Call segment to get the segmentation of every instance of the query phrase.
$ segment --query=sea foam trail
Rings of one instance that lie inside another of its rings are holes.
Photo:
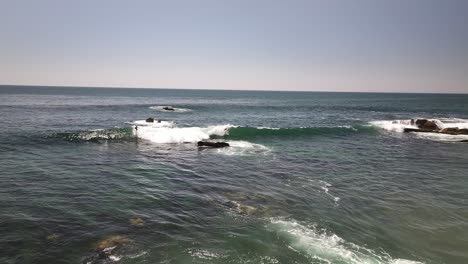
[[[377,252],[346,241],[340,237],[323,229],[319,229],[315,226],[309,226],[303,225],[295,221],[272,218],[268,227],[282,237],[288,241],[290,249],[307,254],[311,259],[315,259],[321,263],[341,263],[364,264],[422,264],[422,262],[400,259],[395,259],[384,252]]]
[[[228,148],[222,148],[216,149],[217,152],[225,155],[234,156],[250,155],[261,154],[265,155],[271,152],[271,149],[263,145],[259,144],[257,144],[245,141],[227,141],[227,143],[231,146]]]

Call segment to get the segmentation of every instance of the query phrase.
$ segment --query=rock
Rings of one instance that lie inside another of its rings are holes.
[[[452,134],[457,134],[459,133],[459,129],[457,128],[445,128],[440,131],[441,133]]]
[[[154,118],[150,117],[151,118],[147,118],[146,121],[148,123],[153,123],[154,122]]]
[[[440,130],[440,127],[433,121],[429,121],[425,122],[422,126],[421,129],[432,130]]]
[[[200,141],[196,144],[200,147],[204,147],[202,146],[209,147],[218,148],[229,147],[230,145],[228,143],[224,142],[212,142],[204,141]]]
[[[415,122],[415,123],[418,128],[422,128],[424,124],[429,120],[425,119],[417,119]]]
[[[169,106],[167,106],[163,107],[164,110],[169,111],[174,111],[175,109],[174,108]]]
[[[442,133],[454,135],[468,135],[468,129],[459,129],[456,127],[452,128],[445,128],[440,131]]]
[[[115,235],[117,236],[112,236],[98,242],[98,243],[95,249],[98,251],[110,251],[109,249],[113,250],[112,249],[118,246],[129,243],[130,241],[129,239],[123,236]]]
[[[414,123],[418,128],[426,130],[432,130],[434,131],[442,129],[436,124],[436,122],[430,120],[424,119],[417,119]],[[413,120],[411,123],[413,124]]]
[[[136,226],[144,226],[145,222],[142,218],[136,217],[132,217],[129,221],[131,225]]]
[[[437,133],[439,132],[428,129],[424,129],[410,128],[404,128],[404,132],[408,133],[409,132],[418,132],[433,133]]]

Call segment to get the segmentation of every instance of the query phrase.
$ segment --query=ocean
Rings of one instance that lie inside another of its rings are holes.
[[[425,263],[468,263],[468,143],[464,142],[468,137],[422,133],[402,133],[412,118],[429,118],[447,126],[468,127],[468,95],[242,91],[0,86],[0,263],[284,263],[380,263],[384,264]],[[200,148],[195,143],[201,140],[228,142],[230,148]],[[154,124],[144,121],[150,117],[154,118]],[[175,110],[164,110],[169,105]]]

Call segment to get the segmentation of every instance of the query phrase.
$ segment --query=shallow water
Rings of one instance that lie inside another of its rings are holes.
[[[369,263],[468,263],[468,145],[452,138],[402,133],[394,121],[421,117],[438,119],[450,123],[465,124],[468,117],[468,95],[379,94],[165,90],[19,87],[2,86],[0,90],[1,125],[0,130],[0,263]],[[108,258],[97,258],[96,244],[112,236],[122,236],[129,241],[117,246]],[[233,146],[225,149],[198,149],[194,143],[198,139],[210,139],[227,142]],[[135,122],[150,117],[175,122],[174,127],[149,127],[143,124],[135,131]],[[161,106],[173,106],[180,111],[164,111]],[[131,224],[136,217],[143,219],[142,224]]]

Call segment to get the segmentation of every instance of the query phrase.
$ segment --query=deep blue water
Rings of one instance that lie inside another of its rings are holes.
[[[420,263],[468,263],[468,143],[460,142],[464,137],[439,137],[402,133],[394,121],[421,117],[441,120],[446,123],[468,124],[468,95],[346,93],[183,90],[0,86],[0,263]],[[156,128],[141,126],[135,131],[135,122],[150,117],[176,123],[173,127]],[[199,139],[230,142],[231,147],[224,149],[200,149],[194,143]],[[174,106],[177,111],[163,111],[162,106]]]

